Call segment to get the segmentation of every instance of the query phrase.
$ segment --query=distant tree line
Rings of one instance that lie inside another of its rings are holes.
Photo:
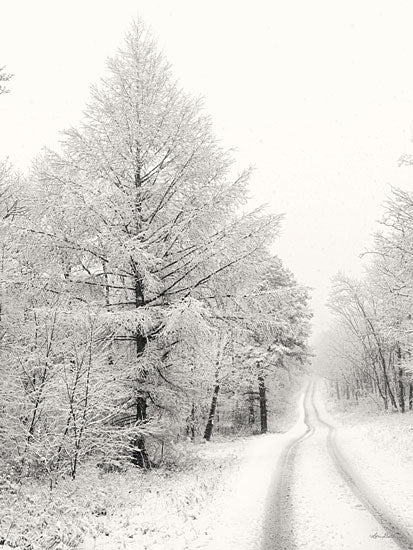
[[[337,399],[354,400],[367,399],[385,410],[391,410],[403,413],[413,409],[413,193],[395,188],[386,204],[380,224],[381,228],[376,234],[373,248],[367,255],[366,276],[359,280],[340,274],[334,280],[329,304],[335,319],[333,326],[327,334],[323,335],[318,360],[320,368],[331,381]],[[410,158],[403,156],[402,163],[413,164]]]
[[[76,473],[81,462],[93,456],[97,462],[128,460],[145,469],[160,462],[162,450],[174,439],[182,437],[210,439],[219,411],[225,419],[226,430],[253,429],[260,409],[260,430],[267,431],[267,390],[279,380],[300,370],[306,359],[310,315],[307,291],[269,250],[279,231],[280,217],[265,213],[262,209],[242,212],[247,200],[250,170],[233,177],[233,159],[218,143],[199,102],[186,95],[172,76],[170,67],[141,22],[133,25],[119,53],[108,61],[106,75],[94,89],[80,126],[64,132],[60,152],[47,151],[36,160],[28,177],[18,176],[7,162],[0,169],[0,356],[0,458],[20,475]]]

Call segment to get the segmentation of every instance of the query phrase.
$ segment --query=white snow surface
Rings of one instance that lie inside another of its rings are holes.
[[[210,550],[260,550],[263,545],[264,530],[269,494],[273,478],[276,474],[281,455],[286,447],[293,441],[304,434],[306,430],[306,424],[304,423],[303,394],[298,401],[299,417],[295,425],[287,432],[283,434],[268,434],[251,439],[247,446],[245,458],[239,469],[233,477],[229,485],[231,489],[226,494],[222,495],[223,499],[219,505],[221,512],[211,533],[207,546],[198,545],[194,548],[206,548]]]
[[[394,550],[398,547],[353,493],[338,471],[328,451],[327,439],[328,429],[316,416],[310,406],[308,421],[314,430],[292,449],[291,467],[284,472],[290,484],[281,509],[282,523],[287,529],[287,539],[280,538],[275,524],[275,538],[268,540],[268,524],[272,525],[269,515],[279,473],[284,451],[307,431],[304,415],[304,393],[298,401],[299,418],[292,429],[283,434],[268,434],[226,442],[218,442],[204,445],[199,452],[206,470],[194,486],[192,495],[190,472],[175,479],[175,474],[159,481],[144,506],[128,506],[103,523],[109,536],[103,535],[81,547],[85,550],[119,550],[262,550],[268,548],[280,550]],[[358,474],[380,508],[387,511],[403,525],[409,528],[413,527],[413,431],[408,417],[400,424],[401,416],[388,416],[350,425],[340,422],[327,413],[320,395],[316,392],[315,398],[321,417],[336,426],[336,440],[341,452],[353,470]],[[218,484],[212,485],[210,472],[213,467],[223,468]],[[198,498],[197,487],[207,491],[208,498]]]
[[[314,431],[297,445],[289,479],[288,497],[283,509],[283,520],[291,531],[291,540],[285,542],[286,549],[307,550],[396,550],[398,545],[358,499],[338,471],[329,453],[327,444],[328,428],[318,421],[312,411],[308,420]],[[289,444],[305,433],[307,427],[304,422],[303,395],[298,402],[300,415],[294,428],[284,435],[274,434],[254,438],[248,445],[246,457],[241,467],[234,475],[229,484],[232,490],[223,494],[220,506],[221,514],[206,546],[202,544],[193,548],[213,550],[261,550],[266,547],[264,523],[267,517],[269,491],[274,489],[273,478],[276,473],[282,453]],[[316,391],[315,400],[323,418],[337,426],[337,439],[341,450],[351,466],[362,478],[377,504],[385,511],[390,510],[403,525],[409,527],[413,519],[411,496],[413,476],[402,458],[396,458],[391,452],[375,452],[377,444],[367,438],[366,433],[360,430],[359,437],[350,438],[326,412],[320,394]],[[390,498],[391,505],[387,507],[383,498],[379,498],[381,487],[385,487],[384,494],[386,499]],[[398,484],[404,479],[403,501],[400,502],[400,488]],[[284,550],[282,541],[278,538],[277,550]]]
[[[395,550],[400,547],[391,539],[372,515],[368,512],[349,487],[339,473],[329,453],[327,444],[328,428],[319,422],[311,410],[309,421],[315,432],[298,446],[293,468],[290,498],[290,521],[293,528],[293,547],[298,550],[328,550],[332,549],[349,550]],[[320,411],[320,399],[316,400]],[[326,417],[323,411],[322,418]]]
[[[337,428],[337,441],[341,452],[354,469],[356,473],[362,477],[364,483],[380,507],[399,523],[409,530],[413,535],[413,412],[404,414],[394,413],[368,415],[356,409],[350,414],[337,413],[329,414],[324,409],[323,414]],[[320,407],[323,407],[323,401],[319,398]]]
[[[260,550],[263,543],[267,504],[273,478],[276,474],[279,460],[286,446],[306,431],[302,394],[298,403],[298,420],[289,432],[260,435],[227,442],[214,442],[202,446],[200,453],[204,459],[212,458],[211,464],[227,463],[230,456],[235,455],[230,467],[225,466],[220,486],[214,488],[207,500],[202,500],[202,510],[197,507],[197,495],[190,495],[190,478],[180,477],[181,486],[175,481],[154,487],[152,498],[145,501],[145,506],[128,505],[110,517],[102,518],[102,535],[84,541],[80,550],[118,550],[122,549],[141,550]],[[171,493],[175,492],[180,505],[172,507]],[[202,483],[209,486],[210,476],[206,470]],[[192,498],[193,511],[184,503]]]

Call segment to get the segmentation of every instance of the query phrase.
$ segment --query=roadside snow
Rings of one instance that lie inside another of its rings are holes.
[[[330,418],[337,427],[337,442],[342,453],[355,470],[362,475],[364,483],[379,504],[382,509],[387,510],[396,521],[403,525],[413,533],[413,413],[399,414],[395,413],[379,414],[367,414],[355,409],[350,413],[338,412],[331,402],[328,406],[330,413]]]
[[[299,418],[293,428],[285,434],[270,434],[223,442],[200,445],[196,452],[199,458],[198,467],[187,472],[174,472],[167,477],[160,475],[156,481],[156,473],[150,473],[148,478],[153,480],[154,486],[149,494],[147,486],[139,488],[129,487],[129,493],[138,491],[132,500],[130,494],[121,510],[100,519],[99,536],[87,539],[80,548],[84,550],[116,550],[121,549],[142,550],[257,550],[262,547],[264,534],[263,529],[265,519],[268,494],[278,461],[287,444],[305,432],[303,395],[298,402]]]
[[[118,550],[123,549],[138,550],[183,550],[197,548],[199,539],[204,541],[210,531],[214,516],[215,507],[226,491],[228,480],[233,471],[237,471],[246,442],[245,438],[233,441],[217,442],[210,445],[192,445],[185,451],[194,453],[192,459],[178,470],[154,470],[147,472],[129,472],[129,476],[119,475],[119,486],[112,486],[112,491],[117,503],[108,513],[98,518],[94,527],[97,537],[87,537],[79,548],[83,550]],[[134,482],[134,473],[139,476],[139,483]],[[108,481],[113,482],[109,475]]]

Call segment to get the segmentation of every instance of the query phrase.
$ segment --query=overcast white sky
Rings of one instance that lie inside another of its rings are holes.
[[[315,330],[322,331],[329,319],[325,308],[330,278],[339,270],[360,273],[359,253],[366,247],[390,185],[412,186],[413,169],[396,167],[399,155],[412,151],[413,103],[413,2],[409,0],[339,0],[211,0],[204,2],[193,0],[0,0],[0,64],[16,75],[11,83],[12,93],[0,99],[0,157],[9,156],[16,166],[25,169],[43,145],[56,146],[59,130],[78,122],[91,85],[104,73],[105,59],[119,47],[132,19],[139,14],[152,29],[186,91],[205,98],[205,107],[214,120],[216,132],[226,146],[236,147],[239,166],[255,165],[252,192],[257,203],[267,202],[271,210],[286,213],[282,236],[274,249],[295,273],[299,281],[314,288]]]

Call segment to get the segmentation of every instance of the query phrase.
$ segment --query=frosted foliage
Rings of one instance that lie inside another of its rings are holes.
[[[266,212],[263,208],[245,212],[251,170],[235,175],[232,155],[220,146],[200,103],[183,92],[141,20],[133,24],[121,49],[108,61],[106,73],[93,89],[80,126],[64,131],[59,152],[46,151],[34,163],[30,177],[23,180],[6,163],[0,167],[0,235],[4,249],[1,267],[0,319],[2,332],[0,369],[4,383],[0,391],[2,449],[14,448],[7,460],[19,475],[47,475],[53,480],[64,473],[76,477],[79,466],[92,458],[111,467],[126,461],[147,469],[163,462],[165,449],[182,437],[199,438],[210,418],[211,394],[219,386],[219,408],[229,430],[237,430],[247,406],[245,397],[258,372],[275,380],[279,366],[295,369],[305,361],[308,324],[307,292],[269,251],[279,231],[281,217]]]
[[[0,95],[7,93],[10,91],[7,86],[3,83],[8,83],[11,79],[13,75],[10,74],[5,71],[5,67],[3,66],[4,67],[0,67]]]
[[[199,338],[202,339],[211,337],[211,326],[209,320],[209,314],[204,304],[200,301],[193,298],[187,298],[169,308],[165,315],[164,328],[164,335],[171,337],[178,335],[181,331],[187,335],[191,335],[195,339]]]
[[[413,407],[413,386],[411,357],[413,352],[412,327],[413,285],[412,272],[413,204],[412,193],[393,188],[393,195],[386,204],[367,267],[365,277],[357,280],[340,274],[334,279],[330,302],[330,307],[335,316],[335,321],[324,346],[320,347],[319,368],[331,377],[335,385],[337,398],[341,399],[343,395],[357,402],[366,400],[375,407],[404,412]]]

